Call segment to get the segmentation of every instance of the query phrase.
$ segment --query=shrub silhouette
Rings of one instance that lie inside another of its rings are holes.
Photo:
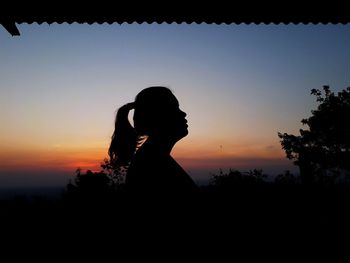
[[[257,169],[250,170],[247,172],[242,172],[234,169],[230,169],[226,174],[220,169],[219,174],[215,174],[211,176],[210,184],[206,190],[208,190],[217,194],[226,196],[226,197],[230,196],[231,197],[224,201],[226,203],[231,201],[236,202],[233,197],[253,199],[258,195],[259,195],[268,188],[268,182],[266,181],[267,175],[262,172],[264,171]]]
[[[275,184],[280,185],[294,185],[298,183],[299,183],[299,178],[297,177],[288,170],[287,169],[284,173],[280,174],[277,175],[274,181]]]
[[[300,129],[300,136],[284,133],[278,133],[282,147],[285,151],[288,159],[294,160],[294,164],[299,165],[301,179],[302,183],[308,185],[318,182],[325,184],[333,184],[340,175],[350,175],[350,123],[348,119],[350,115],[350,87],[341,91],[337,95],[330,91],[329,86],[323,86],[324,96],[320,90],[312,89],[311,94],[316,96],[316,101],[319,102],[317,109],[312,111],[312,116],[301,121],[303,125],[307,125],[309,130]]]
[[[222,170],[220,170],[218,175],[212,175],[210,184],[215,187],[219,188],[220,189],[228,189],[245,186],[250,186],[258,184],[263,184],[267,175],[262,172],[264,171],[257,169],[251,170],[247,172],[241,172],[237,170],[230,169],[228,173],[224,174]]]
[[[99,172],[92,172],[91,170],[87,170],[85,174],[81,173],[81,169],[78,168],[76,171],[76,176],[73,182],[69,182],[66,188],[66,196],[73,198],[94,198],[94,199],[103,197],[111,190],[111,186],[110,181],[107,175],[101,171]]]

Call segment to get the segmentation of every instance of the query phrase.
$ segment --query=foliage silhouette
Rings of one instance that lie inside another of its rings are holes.
[[[125,183],[125,179],[126,167],[116,162],[113,163],[112,160],[105,158],[101,164],[100,163],[101,170],[97,172],[92,172],[91,170],[87,170],[85,175],[80,168],[77,168],[73,182],[71,181],[67,184],[66,189],[65,196],[74,197],[72,196],[99,197],[104,196],[107,192],[108,194],[119,192],[123,190]]]
[[[249,186],[264,184],[267,177],[267,175],[263,173],[262,169],[254,169],[247,172],[243,172],[236,170],[230,169],[226,175],[220,168],[219,175],[213,174],[210,181],[211,186],[213,186],[221,190],[227,189],[231,190],[238,187],[240,188],[244,186],[251,187]]]
[[[122,165],[118,162],[114,162],[112,161],[114,160],[105,158],[103,162],[100,166],[101,166],[102,170],[101,172],[105,173],[109,179],[109,184],[113,187],[117,189],[123,187],[125,183],[125,178],[127,170],[127,166],[123,165]]]
[[[294,185],[299,183],[299,178],[297,177],[288,170],[287,169],[284,173],[280,174],[277,175],[274,181],[275,184],[280,185]]]
[[[321,91],[316,89],[312,89],[311,94],[316,96],[316,100],[319,104],[316,110],[312,110],[312,116],[301,121],[303,125],[307,125],[309,130],[300,129],[300,136],[284,133],[278,133],[282,147],[285,150],[287,158],[293,160],[295,164],[299,166],[301,179],[302,183],[308,185],[312,184],[316,182],[326,184],[334,184],[340,175],[350,175],[350,123],[348,119],[350,115],[350,87],[341,91],[337,95],[330,91],[328,86],[323,86],[324,96]]]
[[[63,194],[63,200],[67,206],[71,206],[72,205],[78,208],[82,208],[89,206],[99,207],[107,210],[112,208],[111,206],[117,203],[122,199],[120,195],[123,193],[124,187],[123,176],[118,167],[118,170],[111,168],[110,163],[106,160],[103,161],[105,162],[101,164],[102,170],[95,172],[88,170],[84,174],[78,167],[73,183],[70,179]]]

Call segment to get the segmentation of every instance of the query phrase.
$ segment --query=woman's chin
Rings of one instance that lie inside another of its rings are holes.
[[[189,132],[187,128],[185,130],[185,136],[187,136]]]
[[[183,130],[181,134],[182,137],[180,138],[182,138],[188,135],[188,133],[189,133],[187,128]]]
[[[180,129],[174,130],[170,133],[172,134],[171,137],[176,140],[179,140],[187,136],[189,132],[187,128],[187,126]]]

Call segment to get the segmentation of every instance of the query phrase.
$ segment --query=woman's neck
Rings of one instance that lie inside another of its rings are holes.
[[[170,155],[171,152],[176,142],[172,142],[172,141],[166,138],[163,138],[159,137],[155,138],[150,137],[146,140],[145,145],[148,147],[153,148],[151,149],[163,155]]]

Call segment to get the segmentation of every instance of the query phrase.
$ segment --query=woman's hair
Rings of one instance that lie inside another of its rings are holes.
[[[153,86],[155,87],[150,87],[143,90],[137,95],[134,102],[126,104],[118,109],[115,121],[115,127],[108,153],[112,163],[117,163],[122,166],[128,165],[135,152],[144,140],[146,136],[150,135],[151,132],[156,120],[155,120],[154,116],[156,112],[160,108],[165,96],[173,95],[169,88],[159,86]],[[129,111],[134,108],[134,126],[133,128],[128,119]]]
[[[118,109],[115,121],[115,129],[112,138],[108,153],[109,153],[110,159],[113,164],[118,160],[118,164],[123,165],[127,165],[131,158],[134,153],[136,147],[137,137],[135,129],[131,125],[128,120],[128,115],[130,110],[134,107],[134,103],[128,103]]]

